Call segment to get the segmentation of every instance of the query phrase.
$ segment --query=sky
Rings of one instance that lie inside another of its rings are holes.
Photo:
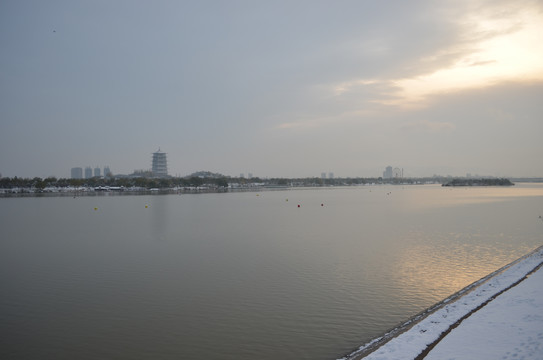
[[[166,1],[106,0],[82,1],[0,0],[0,175],[12,177],[70,177],[71,167],[109,167],[115,175],[150,169],[152,153],[159,149],[168,154],[169,174],[183,176],[202,170],[237,176],[250,173],[260,177],[311,177],[332,171],[336,177],[381,177],[386,165],[404,169],[404,176],[471,175],[542,177],[543,169],[543,1],[517,0],[385,1]]]

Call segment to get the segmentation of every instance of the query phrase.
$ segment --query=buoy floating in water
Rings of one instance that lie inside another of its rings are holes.
[[[145,205],[145,208],[148,208],[148,205]]]
[[[324,206],[322,202],[321,205],[322,208]]]
[[[95,212],[98,208],[96,207],[94,207]]]
[[[300,208],[301,207],[298,203],[297,207]]]

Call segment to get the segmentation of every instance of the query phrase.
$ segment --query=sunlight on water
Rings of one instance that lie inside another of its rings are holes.
[[[520,256],[534,249],[530,246],[518,246],[514,243],[514,239],[504,239],[506,244],[497,244],[497,242],[481,243],[475,234],[447,234],[448,236],[437,234],[432,235],[430,239],[425,239],[429,234],[414,233],[404,240],[410,243],[401,253],[394,267],[400,276],[398,286],[402,292],[414,298],[422,296],[428,299],[432,299],[436,302],[444,298],[497,269],[496,264],[506,264],[510,262],[512,253]],[[432,245],[427,243],[432,241]]]
[[[405,206],[406,210],[417,210],[476,204],[502,202],[515,198],[538,197],[543,197],[543,188],[538,186],[533,186],[522,184],[517,184],[516,186],[508,187],[447,187],[443,188],[438,185],[426,186],[412,189],[402,192],[402,201],[401,206]],[[427,190],[433,187],[432,191]]]

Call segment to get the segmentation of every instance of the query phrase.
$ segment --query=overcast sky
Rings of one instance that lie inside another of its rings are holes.
[[[387,165],[404,169],[404,176],[458,175],[543,176],[543,2],[518,0],[388,1],[71,1],[1,0],[0,5],[0,174],[11,177],[70,177],[70,167],[109,166],[113,173],[126,174],[151,167],[151,153],[159,148],[168,154],[169,174],[184,176],[201,169],[236,176],[242,173],[263,177],[296,177],[319,176],[321,172],[334,172],[336,177],[380,176]]]

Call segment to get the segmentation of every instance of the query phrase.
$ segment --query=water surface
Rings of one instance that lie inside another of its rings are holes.
[[[414,186],[371,186],[240,193],[127,196],[110,195],[82,197],[0,198],[0,286],[0,357],[15,359],[53,358],[58,359],[148,358],[159,359],[335,359],[429,306],[542,244],[543,186],[539,184],[521,184],[508,188],[444,188],[436,185]]]

